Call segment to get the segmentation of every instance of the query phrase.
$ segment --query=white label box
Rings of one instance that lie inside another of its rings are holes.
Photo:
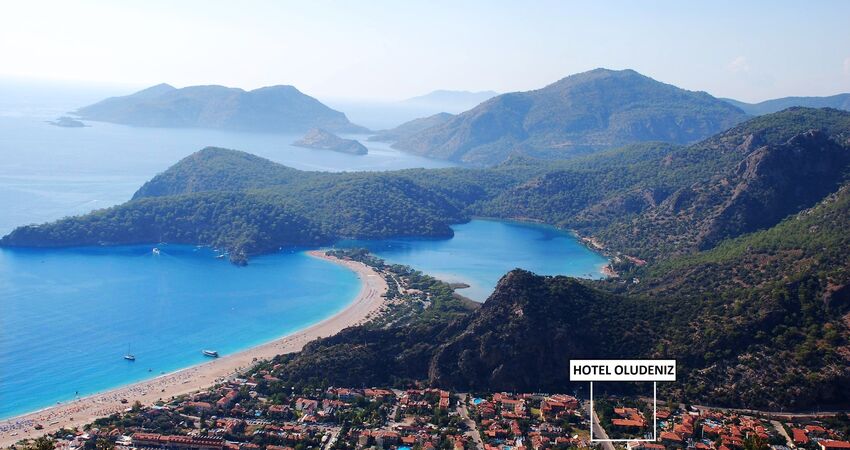
[[[613,381],[676,381],[676,360],[647,360],[570,360],[569,376],[571,381],[588,381],[592,382]]]

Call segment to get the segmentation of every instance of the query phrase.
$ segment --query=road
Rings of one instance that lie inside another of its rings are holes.
[[[595,411],[592,411],[590,407],[590,402],[585,402],[586,406],[590,413],[592,420],[591,419],[592,434],[595,443],[597,439],[609,439],[607,434],[599,422],[598,416],[596,415]],[[613,443],[608,441],[599,442],[604,450],[615,450]]]
[[[337,440],[339,436],[341,431],[341,427],[334,427],[330,428],[331,436],[325,444],[322,450],[330,450],[333,446]]]
[[[703,411],[715,410],[725,412],[749,415],[754,416],[777,417],[782,418],[820,418],[838,416],[850,414],[850,409],[841,409],[792,412],[781,411],[772,411],[748,409],[703,405],[692,405],[696,410]],[[651,397],[645,397],[641,396],[639,398],[651,404],[653,400]],[[685,404],[679,404],[680,408],[685,409]]]
[[[794,448],[796,447],[792,439],[787,433],[785,429],[779,421],[775,420],[770,420],[771,423],[776,431],[782,436],[786,439],[786,443],[789,448]]]
[[[466,406],[467,394],[458,394],[459,398],[456,411],[467,426],[468,430],[464,434],[472,439],[476,446],[477,450],[484,450],[484,445],[482,440],[476,423],[471,418]],[[614,450],[613,449],[606,449],[608,450]]]

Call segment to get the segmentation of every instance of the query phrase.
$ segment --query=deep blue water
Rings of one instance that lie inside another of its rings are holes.
[[[338,265],[294,251],[253,258],[250,265],[240,269],[224,259],[216,259],[211,249],[166,245],[156,257],[149,246],[47,250],[0,250],[0,418],[21,413],[73,398],[76,390],[85,395],[203,362],[202,349],[216,349],[223,355],[248,348],[314,324],[344,308],[361,288],[356,274]],[[138,360],[129,362],[122,359],[129,347]]]
[[[201,349],[214,348],[224,355],[265,342],[323,320],[348,305],[360,287],[354,273],[294,250],[253,258],[248,266],[241,269],[215,257],[211,249],[166,245],[157,258],[148,246],[43,250],[0,249],[0,419],[84,395],[123,385],[202,362]],[[363,142],[371,152],[364,157],[292,147],[295,136],[198,130],[138,128],[100,123],[81,129],[53,127],[43,122],[105,96],[101,91],[36,89],[38,95],[0,84],[0,220],[0,236],[20,225],[43,222],[124,202],[147,180],[197,149],[212,145],[244,150],[296,168],[311,170],[385,170],[418,167],[444,167],[450,164],[401,153],[383,144]],[[517,266],[545,274],[596,276],[604,259],[581,246],[570,235],[548,227],[478,220],[455,227],[456,236],[449,240],[392,240],[363,243],[388,260],[407,264],[448,281],[462,281],[473,285],[462,293],[482,301],[504,273]],[[129,345],[138,359],[133,364],[122,359]]]
[[[449,240],[415,239],[406,238],[371,241],[344,241],[337,245],[345,247],[365,247],[390,262],[408,265],[445,281],[466,283],[471,286],[457,292],[477,301],[484,301],[504,274],[515,268],[520,268],[544,275],[568,275],[587,278],[597,278],[602,276],[600,270],[608,261],[600,255],[589,250],[569,233],[547,226],[505,221],[483,220],[474,220],[469,223],[453,226],[455,237]]]

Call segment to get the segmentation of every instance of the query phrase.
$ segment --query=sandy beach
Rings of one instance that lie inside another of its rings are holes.
[[[21,439],[36,437],[65,427],[70,428],[81,426],[95,419],[125,410],[136,401],[147,404],[204,389],[235,375],[254,364],[258,360],[268,359],[276,355],[300,351],[307,342],[335,334],[343,329],[360,323],[379,311],[384,301],[383,295],[387,290],[387,284],[383,277],[371,268],[361,263],[343,260],[327,256],[322,251],[309,251],[309,255],[343,265],[356,273],[363,284],[356,298],[343,310],[326,320],[295,333],[247,350],[215,359],[203,364],[194,366],[148,380],[60,404],[35,412],[0,421],[0,447],[8,447]],[[45,429],[36,431],[33,427],[40,423]],[[128,403],[120,403],[125,398]]]

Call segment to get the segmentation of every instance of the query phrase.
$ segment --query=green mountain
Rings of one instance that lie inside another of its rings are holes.
[[[282,246],[328,244],[340,239],[351,238],[364,239],[391,236],[452,236],[451,224],[469,220],[457,204],[449,201],[440,192],[401,176],[389,173],[334,173],[298,171],[246,153],[218,148],[207,148],[185,158],[141,187],[129,203],[42,225],[20,227],[0,240],[0,246],[59,247],[74,245],[113,245],[137,243],[162,242],[209,244],[229,250],[234,262],[245,263],[248,255],[272,251]]]
[[[739,108],[748,114],[753,115],[762,115],[777,112],[792,107],[825,108],[832,108],[850,111],[850,93],[844,93],[831,96],[821,97],[787,97],[769,100],[753,104],[725,98],[723,100]]]
[[[617,71],[598,69],[570,76],[538,90],[503,94],[489,100],[441,125],[430,128],[397,142],[395,148],[428,156],[483,165],[499,163],[515,152],[546,158],[556,158],[591,152],[642,141],[663,141],[682,144],[697,141],[739,123],[747,117],[743,111],[703,92],[692,92],[659,82],[630,70]]]
[[[775,227],[730,241],[710,251],[700,252],[631,273],[641,278],[638,284],[617,280],[593,282],[561,277],[542,277],[517,269],[505,276],[481,308],[460,317],[452,316],[426,323],[414,320],[381,328],[364,326],[347,329],[338,335],[312,343],[300,354],[276,358],[275,376],[288,382],[319,385],[394,384],[402,386],[415,379],[432,385],[474,391],[563,391],[586,386],[569,384],[569,359],[667,358],[678,360],[678,382],[658,384],[663,398],[713,405],[777,409],[811,408],[815,405],[845,407],[850,403],[850,237],[846,231],[850,217],[850,184],[845,186],[812,208],[790,217]],[[611,389],[630,390],[636,386],[622,385]]]
[[[404,123],[392,129],[377,131],[375,135],[369,137],[368,141],[395,142],[407,138],[415,134],[435,126],[441,125],[449,121],[454,115],[444,112],[425,117],[412,120]]]
[[[794,108],[782,112],[755,118],[697,144],[685,147],[656,144],[633,146],[577,159],[563,168],[556,167],[499,195],[488,203],[486,210],[497,216],[512,215],[543,221],[594,236],[610,247],[649,260],[710,248],[723,239],[773,226],[785,217],[810,206],[838,188],[848,171],[847,139],[850,135],[850,113],[837,110]]]
[[[364,132],[368,130],[350,123],[345,115],[326,106],[314,98],[302,93],[292,86],[271,86],[250,91],[213,85],[207,86],[194,86],[178,89],[166,84],[160,84],[127,96],[110,98],[79,109],[76,114],[84,119],[136,126],[181,128],[189,127],[268,132],[305,132],[313,128],[323,128],[336,132]]]
[[[325,173],[297,171],[239,151],[209,148],[188,157],[141,187],[131,202],[90,215],[35,227],[22,227],[0,241],[4,245],[62,246],[106,242],[141,242],[151,236],[124,232],[120,225],[91,220],[99,214],[132,214],[139,200],[150,199],[165,207],[177,198],[205,195],[204,202],[210,202],[223,192],[247,198],[306,217],[313,216],[315,240],[413,235],[445,236],[451,233],[449,225],[480,216],[537,220],[597,237],[611,249],[651,260],[711,247],[724,239],[775,225],[784,217],[808,207],[837,188],[847,168],[846,137],[850,128],[850,112],[827,110],[797,109],[756,118],[700,143],[685,147],[662,144],[643,144],[563,161],[544,161],[517,157],[490,169],[463,168],[372,173]],[[225,246],[234,253],[253,254],[304,241],[290,241],[285,233],[271,239],[259,238],[265,231],[259,226],[266,217],[246,216],[242,222],[243,238],[229,233],[196,242]],[[81,242],[64,231],[81,226],[86,221],[87,238]],[[162,230],[158,242],[171,235]]]
[[[661,386],[663,397],[733,406],[801,408],[832,403],[845,408],[850,402],[850,158],[850,112],[828,109],[794,108],[752,119],[691,146],[645,143],[560,161],[542,161],[520,155],[489,169],[460,168],[369,173],[319,173],[294,170],[242,152],[212,148],[193,154],[145,184],[127,204],[52,223],[18,228],[0,241],[2,246],[55,246],[155,242],[206,243],[228,248],[236,261],[286,245],[330,243],[341,238],[374,238],[392,236],[449,236],[452,225],[479,216],[535,220],[576,230],[605,244],[621,277],[598,281],[536,276],[520,270],[509,273],[479,310],[441,313],[448,300],[408,320],[353,328],[309,345],[301,354],[278,358],[277,377],[299,383],[348,385],[423,382],[466,389],[564,390],[569,358],[676,358],[679,363],[680,382]],[[433,298],[451,297],[450,290],[436,286]]]
[[[444,90],[436,90],[426,94],[404,100],[398,103],[406,107],[423,109],[436,108],[440,110],[461,112],[472,108],[485,101],[498,95],[498,93],[493,91],[480,91],[476,92],[466,91]]]

